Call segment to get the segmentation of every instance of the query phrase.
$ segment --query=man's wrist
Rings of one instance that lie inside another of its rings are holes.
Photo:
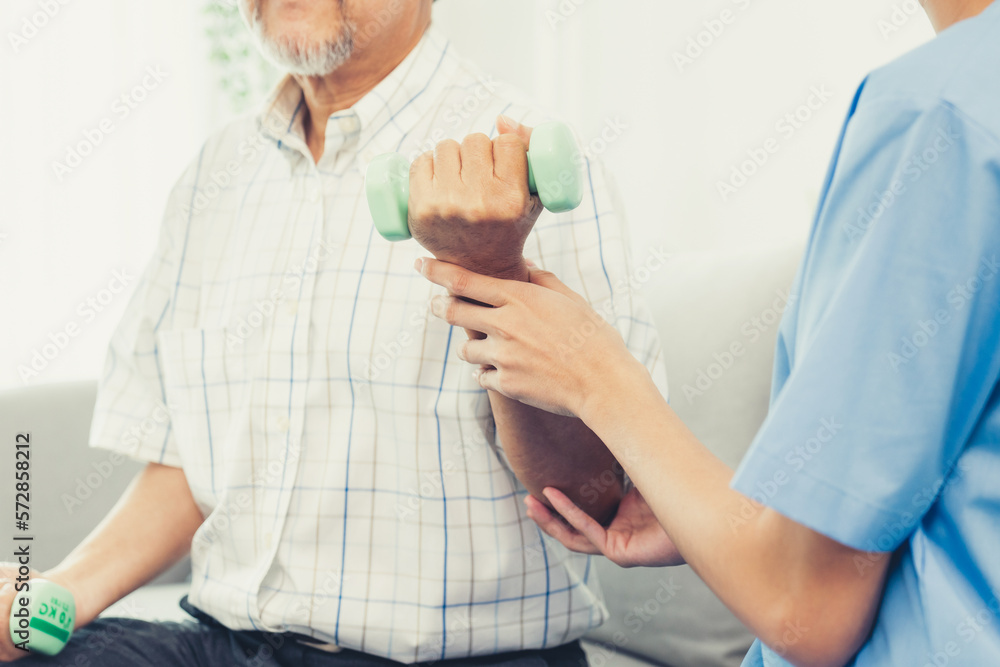
[[[86,585],[79,581],[72,571],[58,567],[40,574],[38,578],[46,579],[68,590],[73,596],[76,609],[76,627],[81,627],[93,621],[101,612],[104,608],[95,608],[93,597],[88,591]]]
[[[493,257],[450,257],[438,256],[439,259],[456,265],[478,274],[498,279],[528,282],[530,278],[530,270],[523,256],[519,255],[515,258],[503,259]]]

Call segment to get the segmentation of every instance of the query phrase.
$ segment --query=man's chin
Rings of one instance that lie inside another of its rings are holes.
[[[330,74],[350,60],[354,48],[352,32],[349,27],[341,30],[337,41],[317,40],[310,35],[305,35],[295,31],[284,32],[273,37],[269,31],[266,35],[257,24],[254,31],[258,46],[265,57],[280,68],[293,74],[308,76],[324,76]]]

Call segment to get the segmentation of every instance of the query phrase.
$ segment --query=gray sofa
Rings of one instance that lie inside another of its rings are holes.
[[[727,253],[693,254],[673,257],[666,267],[654,273],[643,287],[662,335],[674,408],[705,444],[730,465],[736,466],[766,413],[776,325],[800,254],[800,245],[743,249]],[[101,520],[137,471],[139,466],[85,446],[95,395],[95,382],[44,385],[0,393],[0,437],[10,444],[18,432],[32,433],[32,531],[35,536],[32,566],[42,571],[55,564]],[[680,667],[720,667],[738,665],[753,638],[687,567],[624,570],[600,558],[597,565],[612,619],[588,636],[586,646],[593,667],[652,665]],[[111,608],[107,613],[173,621],[186,616],[176,603],[186,590],[187,563],[182,563]],[[0,478],[12,479],[13,455],[0,457]],[[3,507],[13,506],[13,485],[3,484]],[[5,521],[2,528],[9,538],[10,522]]]

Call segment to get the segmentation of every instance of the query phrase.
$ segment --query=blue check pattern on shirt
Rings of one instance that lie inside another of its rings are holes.
[[[207,517],[193,544],[190,601],[232,628],[300,632],[340,646],[408,662],[562,645],[600,623],[606,614],[590,561],[546,539],[523,512],[524,490],[511,472],[495,436],[488,399],[453,350],[464,334],[429,316],[427,302],[438,290],[413,272],[413,259],[426,253],[414,242],[391,244],[375,234],[363,193],[364,167],[385,150],[414,156],[448,137],[460,139],[472,132],[495,134],[494,118],[502,112],[533,125],[543,119],[518,94],[475,70],[432,28],[405,61],[358,104],[329,118],[324,156],[314,164],[304,140],[302,90],[287,77],[257,116],[235,121],[210,139],[172,192],[157,249],[110,345],[92,427],[92,445],[126,452],[141,460],[183,467],[197,503]],[[599,163],[585,164],[589,185],[582,207],[566,215],[542,214],[525,252],[598,306],[662,384],[659,340],[641,301],[632,291],[632,271],[621,226]]]

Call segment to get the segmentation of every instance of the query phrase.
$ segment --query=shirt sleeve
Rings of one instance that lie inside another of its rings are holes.
[[[659,336],[641,290],[655,272],[664,267],[668,257],[664,248],[652,248],[634,261],[630,254],[626,229],[616,191],[600,161],[588,157],[580,160],[585,185],[582,203],[576,210],[556,215],[549,212],[543,212],[525,246],[525,255],[540,266],[554,273],[569,287],[586,298],[590,305],[619,331],[632,354],[647,367],[664,398],[668,397],[667,379]]]
[[[157,335],[171,321],[171,308],[176,299],[187,236],[187,226],[190,218],[189,201],[193,187],[193,170],[189,169],[174,187],[169,197],[155,250],[111,338],[98,391],[89,440],[90,446],[115,451],[137,460],[179,467],[181,462],[164,393]]]
[[[902,543],[932,505],[961,453],[996,384],[1000,362],[1000,280],[997,276],[1000,244],[1000,148],[995,137],[946,103],[933,103],[923,108],[892,99],[862,105],[849,123],[831,173],[798,283],[800,301],[792,322],[782,323],[794,330],[794,340],[786,349],[788,377],[775,395],[769,414],[734,479],[732,487],[798,522],[855,549],[890,552]]]

